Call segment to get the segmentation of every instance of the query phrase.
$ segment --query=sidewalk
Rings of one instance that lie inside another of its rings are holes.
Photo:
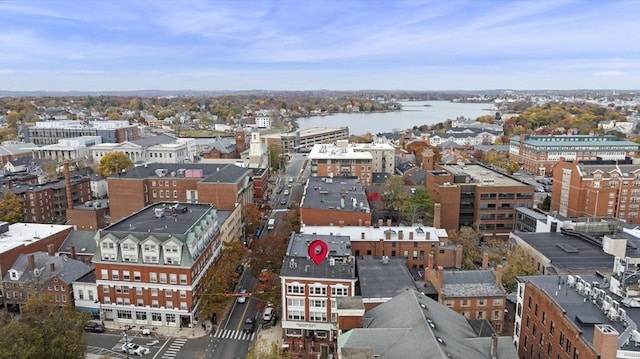
[[[282,348],[283,339],[282,338],[282,330],[280,321],[278,321],[275,326],[273,326],[267,329],[262,329],[259,331],[254,345],[256,354],[262,352],[268,353],[271,349],[273,342],[277,345],[278,349]]]
[[[185,338],[190,339],[203,337],[209,334],[212,328],[210,321],[205,321],[205,329],[199,323],[193,328],[185,328],[161,326],[157,327],[147,326],[141,326],[133,325],[128,329],[127,333],[130,337],[139,336],[144,336],[142,333],[142,328],[151,329],[151,334],[147,336],[150,338],[156,337],[169,338]],[[109,331],[114,331],[123,333],[127,326],[120,323],[115,323],[111,321],[104,321],[105,328]]]

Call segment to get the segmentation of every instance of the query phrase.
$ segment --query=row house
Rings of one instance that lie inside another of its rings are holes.
[[[179,203],[158,203],[149,206],[96,233],[96,253],[93,260],[96,270],[96,281],[101,317],[104,321],[112,321],[116,325],[136,325],[182,327],[193,326],[198,320],[198,297],[204,288],[203,280],[207,271],[221,254],[222,244],[220,233],[221,224],[216,209],[207,204]]]
[[[321,339],[326,338],[333,339],[337,334],[338,312],[336,298],[355,296],[356,284],[355,259],[351,254],[349,237],[341,236],[314,235],[293,233],[289,243],[283,265],[280,272],[282,307],[282,324],[283,334],[288,337],[307,337],[314,336]],[[324,241],[328,247],[327,257],[319,264],[315,264],[308,256],[308,247],[316,240]]]

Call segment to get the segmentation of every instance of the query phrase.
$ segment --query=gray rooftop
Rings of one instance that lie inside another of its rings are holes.
[[[361,258],[357,258],[357,263],[361,293],[364,300],[374,300],[378,301],[392,298],[408,289],[417,289],[414,280],[406,266],[406,259],[402,258],[387,258],[386,260],[373,258],[372,256],[365,256]]]
[[[491,337],[480,337],[464,317],[434,300],[414,290],[407,290],[364,314],[364,322],[368,324],[364,328],[352,329],[339,337],[338,342],[339,349],[372,348],[376,358],[422,358],[431,359],[462,358],[487,359],[491,357],[489,348]],[[510,338],[499,338],[498,358],[518,358]]]
[[[503,288],[496,283],[495,274],[490,270],[473,270],[463,271],[447,270],[443,272],[442,293],[443,297],[492,297],[505,295]]]
[[[530,135],[526,135],[525,138],[524,143],[528,145],[551,147],[559,147],[553,151],[561,150],[567,147],[579,147],[588,146],[592,148],[595,147],[601,147],[600,149],[596,149],[596,151],[603,150],[609,150],[609,147],[626,147],[638,149],[638,144],[634,142],[626,140],[620,140],[612,135]],[[520,143],[520,139],[518,135],[510,138],[510,142],[516,143]]]
[[[321,177],[311,177],[308,181],[302,201],[301,207],[305,208],[324,209],[338,209],[343,211],[356,212],[369,212],[369,206],[363,186],[356,177],[337,177],[333,178]]]
[[[311,235],[293,233],[288,246],[286,255],[284,259],[280,275],[286,277],[301,277],[346,280],[355,280],[355,261],[351,255],[351,244],[349,236]],[[328,246],[329,251],[326,258],[317,266],[308,256],[308,247],[310,243],[316,239],[324,241]]]
[[[160,144],[164,144],[176,142],[176,138],[169,135],[164,134],[156,136],[143,138],[136,140],[130,141],[130,142],[143,147],[148,147]]]
[[[195,164],[189,164],[185,163],[179,164],[157,163],[150,163],[144,166],[138,166],[128,170],[128,171],[120,176],[120,178],[134,178],[138,179],[145,178],[159,178],[158,173],[163,173],[162,178],[167,180],[185,178],[206,178],[212,175],[216,175],[213,182],[228,182],[235,183],[241,179],[249,170],[237,166],[232,164],[201,163]]]
[[[470,183],[455,183],[464,185],[471,184],[489,186],[521,186],[523,187],[522,191],[529,191],[533,192],[533,186],[525,184],[520,181],[480,165],[472,164],[465,164],[461,165],[457,164],[453,164],[449,165],[442,165],[441,167],[446,171],[455,176],[468,176]]]
[[[156,203],[146,207],[130,216],[123,219],[101,230],[107,232],[145,233],[164,234],[183,235],[207,213],[213,207],[209,204],[180,203],[179,205],[188,208],[184,214],[181,210],[176,211],[174,216],[169,208],[177,203]],[[156,209],[164,209],[162,217],[156,217],[155,212]]]
[[[57,252],[66,253],[70,253],[70,247],[74,246],[76,253],[82,255],[94,255],[96,248],[96,242],[94,238],[96,232],[92,231],[71,231]]]
[[[549,296],[565,313],[565,319],[571,322],[575,327],[579,329],[586,342],[593,344],[594,327],[593,323],[611,325],[620,335],[618,348],[625,350],[640,352],[640,347],[635,347],[633,340],[626,344],[630,331],[640,323],[640,308],[627,307],[620,305],[626,312],[627,320],[627,325],[622,321],[611,321],[600,308],[600,306],[595,304],[590,300],[585,301],[585,297],[576,291],[576,286],[569,287],[568,275],[548,275],[546,276],[532,276],[516,277],[521,282],[530,282]],[[605,290],[614,300],[619,300],[618,297],[609,292],[603,282],[603,278],[593,274],[579,275],[585,281],[589,283],[597,282],[601,283],[600,288]],[[579,318],[589,323],[581,323]],[[562,283],[559,291],[559,283]]]
[[[606,272],[611,272],[613,265],[614,257],[608,254],[603,251],[601,245],[576,237],[555,232],[545,233],[522,233],[520,232],[511,234],[520,238],[537,251],[550,260],[552,266],[560,270],[560,272],[577,271],[594,271],[598,270]]]
[[[84,262],[77,260],[71,259],[65,256],[51,256],[44,252],[34,252],[35,268],[39,269],[39,275],[36,277],[33,270],[28,270],[28,261],[27,254],[20,254],[9,270],[16,270],[18,273],[18,282],[33,282],[37,281],[43,283],[52,278],[57,277],[66,283],[70,283],[83,277],[95,269]],[[3,281],[11,281],[9,272],[4,276]],[[54,266],[54,270],[49,269],[52,263]]]

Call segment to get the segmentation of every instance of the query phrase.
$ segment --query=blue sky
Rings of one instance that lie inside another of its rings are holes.
[[[94,91],[156,89],[165,90],[311,90],[318,89],[341,90],[377,89],[381,90],[528,89],[640,89],[640,0],[541,1],[475,0],[464,1],[328,0],[260,0],[172,1],[25,0],[21,1],[0,1],[0,90]]]

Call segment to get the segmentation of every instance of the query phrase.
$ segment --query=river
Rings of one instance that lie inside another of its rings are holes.
[[[328,116],[317,116],[297,119],[298,127],[304,129],[315,127],[339,127],[348,126],[350,134],[359,135],[369,132],[373,134],[413,128],[415,126],[438,123],[461,116],[474,119],[483,115],[494,115],[496,111],[488,111],[492,104],[486,103],[456,103],[448,101],[413,101],[411,102],[401,102],[403,110],[391,112],[357,113],[339,113]]]

